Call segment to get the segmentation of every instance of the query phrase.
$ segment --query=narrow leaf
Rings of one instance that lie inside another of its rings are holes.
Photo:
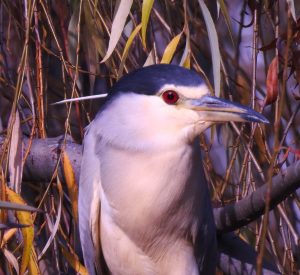
[[[287,3],[291,13],[294,21],[297,22],[295,7],[294,0],[287,0]]]
[[[11,228],[13,229],[6,230],[4,233],[1,244],[0,248],[3,248],[6,243],[16,234],[17,230],[16,228]]]
[[[33,222],[32,218],[30,213],[22,211],[17,211],[16,214],[18,221],[22,224],[26,224],[31,225],[31,226],[24,228],[21,229],[22,234],[23,238],[23,250],[21,259],[20,272],[21,275],[24,274],[27,268],[30,258],[31,251],[33,244],[34,233]],[[6,193],[9,200],[9,201],[17,203],[27,205],[24,201],[21,197],[21,196],[16,193],[8,188],[6,188]]]
[[[4,248],[3,251],[3,253],[8,262],[12,265],[15,270],[17,275],[19,274],[19,265],[17,260],[15,256],[8,250]]]
[[[40,269],[39,271],[39,266],[37,257],[36,253],[34,249],[34,247],[33,247],[31,252],[30,259],[28,266],[28,270],[30,275],[37,275],[41,274]]]
[[[77,255],[75,254],[70,253],[63,245],[60,245],[61,250],[63,255],[68,262],[73,268],[75,271],[82,275],[88,275],[88,271],[87,270],[80,262]]]
[[[154,51],[153,49],[152,49],[149,54],[143,66],[144,67],[145,67],[155,64]]]
[[[76,3],[76,6],[70,20],[68,27],[68,37],[67,50],[70,61],[75,67],[78,52],[77,54],[78,25],[79,20],[81,15],[79,12],[80,12],[80,5]],[[81,89],[82,91],[82,82],[80,74],[76,80],[76,83],[80,91]]]
[[[181,58],[180,65],[181,66],[182,66],[186,68],[190,69],[190,43],[189,32],[186,38],[186,42],[184,51]]]
[[[131,8],[133,0],[121,0],[119,6],[112,24],[112,26],[109,43],[107,51],[105,56],[102,60],[101,63],[105,62],[111,55],[115,48],[124,28],[126,21],[127,18]]]
[[[70,61],[74,66],[76,63],[76,58],[77,52],[76,54],[77,44],[77,34],[78,36],[77,28],[79,17],[79,5],[76,5],[75,9],[70,19],[68,27],[68,41],[67,48],[68,56]]]
[[[267,105],[271,104],[277,100],[278,94],[278,77],[277,72],[278,62],[278,58],[276,57],[274,57],[268,69],[266,81],[266,87],[267,91],[265,100],[265,104]]]
[[[9,167],[10,183],[10,187],[14,189],[17,193],[21,193],[21,186],[23,169],[22,160],[23,156],[22,139],[22,134],[20,126],[20,121],[19,112],[17,111],[16,110],[14,123],[12,127],[12,133],[9,154]],[[11,119],[13,114],[11,114]]]
[[[57,181],[57,185],[59,196],[59,197],[56,220],[54,226],[52,224],[50,217],[48,213],[46,215],[49,228],[51,232],[51,234],[47,242],[38,257],[38,259],[39,261],[46,252],[53,240],[56,235],[60,222],[61,217],[62,201],[63,193],[61,183],[59,179]]]
[[[121,76],[124,66],[126,58],[127,58],[130,47],[134,39],[140,30],[142,25],[143,24],[140,24],[136,26],[136,27],[130,35],[128,39],[124,48],[123,54],[122,54],[120,66],[117,74],[119,78]]]
[[[63,165],[64,175],[65,177],[68,190],[68,194],[69,194],[72,206],[72,208],[73,216],[76,222],[78,222],[78,186],[76,182],[75,174],[70,160],[66,152],[64,152],[63,155]]]
[[[144,47],[146,47],[146,32],[149,19],[152,8],[154,1],[155,0],[144,0],[142,6],[142,39]]]
[[[96,18],[90,9],[88,1],[83,1],[83,7],[85,22],[82,27],[84,43],[83,47],[90,47],[85,44],[94,44],[93,48],[95,48],[97,52],[98,52],[100,56],[104,56],[106,51],[106,42],[105,38],[101,35],[101,32],[104,32],[104,25],[103,27],[101,21],[97,16]],[[95,62],[98,63],[98,56],[95,55],[94,58],[95,58]]]
[[[221,57],[220,54],[218,38],[216,28],[210,13],[206,5],[203,0],[198,0],[200,7],[202,11],[207,30],[208,34],[211,52],[213,68],[214,83],[214,87],[215,95],[219,97],[220,95],[220,83],[221,79],[220,66]]]
[[[228,10],[225,4],[224,0],[218,0],[218,2],[220,6],[221,11],[224,17],[228,30],[232,43],[233,46],[235,46],[234,40],[233,37],[232,26],[228,11]]]
[[[161,62],[163,64],[169,64],[171,61],[173,57],[179,42],[182,34],[182,32],[181,32],[173,38],[167,46],[164,52]]]

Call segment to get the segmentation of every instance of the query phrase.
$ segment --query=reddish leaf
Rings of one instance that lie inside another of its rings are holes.
[[[276,57],[274,57],[269,67],[267,75],[266,84],[267,89],[266,100],[265,98],[266,105],[273,104],[271,103],[275,102],[278,96],[278,77],[277,72],[278,62],[278,58]]]
[[[298,158],[300,158],[300,150],[299,149],[291,148],[293,147],[288,147],[288,151],[294,154],[296,154],[294,155]]]

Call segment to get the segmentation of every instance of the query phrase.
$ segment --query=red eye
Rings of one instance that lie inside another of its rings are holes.
[[[174,104],[178,101],[179,97],[179,96],[176,92],[171,90],[166,90],[168,91],[163,92],[162,97],[164,101],[168,104]]]

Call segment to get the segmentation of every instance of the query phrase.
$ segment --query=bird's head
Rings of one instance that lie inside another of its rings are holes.
[[[211,96],[208,89],[203,80],[198,74],[193,71],[174,65],[164,65],[154,65],[137,70],[121,78],[112,88],[107,101],[103,109],[96,118],[97,121],[101,121],[101,135],[112,143],[118,146],[132,147],[137,149],[155,146],[158,148],[192,142],[196,137],[206,129],[215,123],[232,121],[241,122],[256,122],[269,123],[266,118],[252,109],[230,101]]]

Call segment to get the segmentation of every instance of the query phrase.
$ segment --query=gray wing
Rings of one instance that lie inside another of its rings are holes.
[[[91,123],[86,132],[83,144],[83,154],[81,166],[79,185],[79,197],[78,201],[79,219],[79,231],[85,266],[88,270],[90,275],[101,274],[106,274],[106,266],[101,247],[100,232],[100,215],[101,211],[100,194],[101,183],[100,180],[100,161],[96,154],[97,136]]]
[[[205,215],[199,229],[198,234],[195,241],[195,253],[197,260],[199,268],[199,274],[216,274],[216,269],[218,258],[216,232],[212,209],[210,198],[208,190],[207,189],[207,193],[206,200],[207,200],[204,205],[204,211]]]
[[[256,263],[257,253],[250,245],[245,242],[232,232],[229,233],[221,234],[218,237],[218,247],[220,252],[219,261],[219,266],[222,271],[226,274],[235,275],[243,274],[244,275],[256,275]],[[263,261],[263,269],[262,273],[266,275],[277,275],[281,274],[273,264]]]
[[[215,274],[218,259],[218,255],[215,223],[212,208],[211,200],[202,161],[200,148],[198,142],[195,142],[195,151],[193,163],[194,163],[197,175],[192,177],[198,177],[199,182],[202,186],[202,192],[203,192],[199,198],[199,214],[198,229],[196,232],[196,236],[194,236],[194,254],[196,258],[198,266],[199,274]]]

